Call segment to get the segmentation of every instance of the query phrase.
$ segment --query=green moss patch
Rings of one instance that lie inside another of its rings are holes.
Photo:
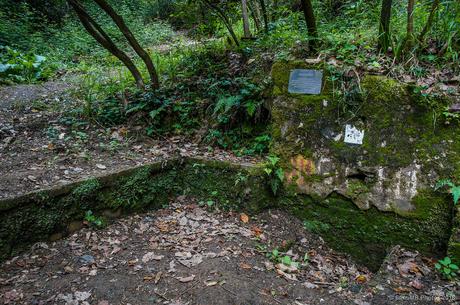
[[[298,217],[305,221],[305,227],[321,235],[331,247],[343,253],[347,253],[356,261],[367,266],[374,271],[378,269],[388,250],[395,245],[400,245],[412,249],[416,249],[426,255],[439,256],[446,252],[446,246],[450,235],[451,223],[451,216],[449,204],[443,198],[429,197],[433,201],[427,218],[411,218],[400,216],[391,212],[384,213],[374,208],[367,210],[361,210],[351,201],[335,193],[325,200],[319,201],[304,195],[291,198],[284,198],[281,204],[284,208],[289,210]]]

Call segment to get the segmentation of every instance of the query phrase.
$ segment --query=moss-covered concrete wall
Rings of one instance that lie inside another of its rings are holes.
[[[54,189],[32,193],[18,198],[0,201],[0,261],[17,253],[34,242],[61,237],[80,227],[86,212],[92,210],[96,215],[117,216],[126,213],[160,208],[168,204],[171,199],[178,195],[192,195],[204,201],[211,200],[221,207],[242,209],[255,213],[268,206],[274,202],[263,176],[258,169],[226,162],[221,162],[198,159],[185,159],[151,164],[102,177],[90,179]]]
[[[281,157],[283,166],[291,193],[300,195],[303,199],[289,201],[287,207],[315,228],[319,228],[324,237],[335,247],[359,257],[359,253],[374,253],[382,258],[383,249],[392,245],[399,244],[431,255],[445,253],[451,230],[453,208],[451,200],[445,195],[433,192],[433,186],[439,178],[460,177],[460,129],[458,125],[444,124],[440,110],[450,102],[444,99],[435,100],[415,94],[413,88],[386,77],[370,75],[365,76],[358,85],[359,92],[349,101],[335,95],[334,85],[325,73],[323,91],[318,95],[295,95],[287,92],[290,71],[295,68],[318,68],[299,61],[279,61],[272,66],[273,86],[272,127],[273,143],[270,152]],[[346,123],[364,131],[363,145],[344,143]],[[371,262],[372,256],[368,258],[361,256],[361,260]]]

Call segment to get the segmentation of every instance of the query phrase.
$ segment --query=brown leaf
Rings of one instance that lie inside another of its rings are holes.
[[[256,226],[253,226],[252,229],[253,232],[256,237],[260,237],[260,236],[263,232],[264,231],[260,228]]]
[[[420,273],[420,269],[418,268],[417,264],[410,260],[409,260],[405,262],[404,263],[397,266],[399,273],[404,277],[410,276],[409,275],[409,273],[418,274]]]
[[[161,271],[157,273],[155,277],[154,283],[157,284],[158,284],[158,283],[160,280],[163,273],[163,271],[162,273]]]
[[[252,268],[249,264],[243,263],[241,263],[240,266],[242,269],[252,269]]]
[[[144,276],[143,280],[147,282],[150,281],[151,281],[155,278],[152,276]]]
[[[398,288],[393,288],[393,290],[397,293],[406,293],[412,291],[409,288],[405,287],[396,287]]]
[[[412,287],[418,290],[422,289],[423,288],[423,284],[417,279],[416,279],[412,281],[408,284]]]
[[[242,213],[240,215],[240,220],[244,223],[248,223],[249,221],[249,216],[247,215],[248,214]]]

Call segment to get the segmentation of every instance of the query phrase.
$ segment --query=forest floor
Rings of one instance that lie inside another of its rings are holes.
[[[129,304],[133,305],[154,304],[223,304],[295,304],[459,304],[460,287],[441,280],[433,270],[433,261],[395,246],[379,272],[374,274],[356,265],[344,256],[336,253],[327,247],[321,238],[305,230],[300,221],[282,211],[272,210],[251,218],[244,214],[206,210],[198,205],[193,198],[178,197],[165,209],[139,215],[125,217],[100,230],[87,227],[62,240],[34,245],[31,250],[2,264],[0,268],[0,304],[55,304],[80,305],[89,304],[102,305]],[[287,255],[290,259],[290,265],[282,262]],[[277,256],[273,255],[273,249],[279,249]]]

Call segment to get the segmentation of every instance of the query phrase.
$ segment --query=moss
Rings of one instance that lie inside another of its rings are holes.
[[[88,196],[89,196],[98,190],[101,186],[99,182],[96,178],[90,178],[90,179],[84,182],[77,187],[72,191],[72,195],[73,195],[75,200],[80,200]]]
[[[357,179],[350,179],[348,185],[348,187],[346,191],[347,196],[351,198],[356,198],[362,194],[368,193],[369,191],[369,186],[362,181]]]
[[[208,162],[202,163],[196,160],[188,161],[178,175],[182,178],[182,188],[181,193],[194,196],[202,200],[211,200],[216,201],[221,208],[230,209],[242,209],[251,213],[256,213],[275,204],[272,196],[265,177],[260,167],[249,169],[242,168],[233,164],[224,162]]]
[[[445,251],[450,231],[450,213],[444,210],[443,211],[432,209],[429,219],[406,218],[389,212],[384,213],[373,207],[368,210],[359,210],[352,201],[338,195],[334,195],[325,200],[316,200],[309,196],[301,195],[294,198],[284,198],[283,207],[288,209],[301,219],[306,221],[307,226],[313,224],[314,231],[318,233],[334,248],[339,251],[350,254],[354,260],[376,270],[386,255],[386,251],[393,245],[400,245],[412,249],[416,249],[427,255],[438,256]]]

